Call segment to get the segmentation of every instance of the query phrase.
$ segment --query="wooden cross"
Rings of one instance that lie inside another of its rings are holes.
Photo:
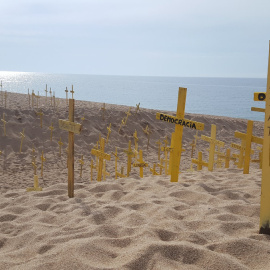
[[[234,154],[234,157],[239,159],[238,160],[237,164],[236,165],[236,161],[235,159],[235,164],[239,169],[243,168],[244,158],[245,146],[245,142],[243,139],[241,142],[241,145],[235,143],[231,143],[231,148],[232,148],[236,149],[240,151],[238,155]],[[251,148],[251,154],[255,153],[254,152]]]
[[[261,196],[260,219],[260,228],[259,233],[267,234],[270,235],[270,180],[269,176],[270,174],[270,41],[269,43],[269,51],[267,81],[266,95],[265,102],[266,102],[265,109],[264,133],[263,144],[263,156],[262,173],[261,192]]]
[[[35,149],[33,146],[32,151],[32,162],[36,163],[34,162],[36,162]]]
[[[191,158],[193,158],[196,145],[195,142],[195,141],[194,139],[190,145],[192,147],[191,152]]]
[[[216,139],[216,125],[212,124],[211,127],[211,135],[210,137],[202,135],[201,134],[201,139],[206,141],[210,143],[209,158],[208,165],[208,169],[209,171],[213,171],[214,163],[215,147],[216,145],[222,147],[224,147],[225,143],[221,141],[217,140]]]
[[[111,153],[115,156],[115,179],[117,179],[117,162],[119,158],[117,154],[117,147],[115,147],[115,153]]]
[[[67,88],[67,86],[65,91],[66,93],[66,102],[68,106],[68,92],[69,92]]]
[[[101,138],[100,148],[99,150],[95,149],[93,149],[91,150],[91,154],[97,157],[99,160],[98,165],[99,163],[98,172],[97,181],[101,181],[102,180],[103,168],[103,160],[110,160],[111,158],[112,157],[108,154],[104,152],[105,148],[105,142],[104,138]]]
[[[91,161],[89,165],[90,167],[90,180],[92,183],[93,177],[93,171],[95,168],[92,158]]]
[[[231,152],[229,148],[226,151],[226,153],[218,153],[218,156],[219,158],[224,160],[225,164],[225,168],[229,168],[229,165],[231,160],[235,161],[236,158],[231,156]]]
[[[39,175],[34,175],[34,187],[30,187],[26,189],[27,192],[36,191],[42,191],[42,187],[39,187],[38,176]]]
[[[198,159],[192,159],[192,163],[197,164],[197,168],[198,172],[200,170],[202,170],[202,166],[208,167],[208,163],[204,161],[203,162],[202,156],[202,152],[200,152],[202,151],[198,152]]]
[[[52,107],[52,95],[51,86],[50,88],[50,93],[49,91],[50,95],[51,105]]]
[[[107,126],[107,132],[108,130],[106,141],[106,145],[108,142],[111,131],[111,122],[108,128]]]
[[[133,135],[134,141],[134,157],[137,158],[138,152],[138,142],[137,131],[136,129]]]
[[[59,128],[63,130],[65,130],[69,132],[68,139],[68,187],[68,195],[70,198],[74,197],[74,134],[80,134],[82,128],[81,124],[77,123],[74,122],[74,114],[75,100],[70,98],[69,103],[69,119],[68,121],[60,119],[59,120]]]
[[[171,148],[167,147],[168,143],[168,137],[166,136],[164,141],[164,145],[166,146],[162,147],[161,146],[161,151],[164,151],[164,157],[165,155],[164,159],[161,159],[161,161],[165,163],[165,175],[168,175],[168,152],[171,150],[169,149]]]
[[[5,115],[3,112],[3,118],[0,120],[3,122],[4,130],[4,136],[6,136],[6,124],[7,122],[5,120]]]
[[[119,172],[116,172],[117,176],[118,177],[123,178],[127,177],[124,173],[124,168],[122,165],[121,170],[120,174]]]
[[[47,83],[46,85],[46,90],[45,88],[46,98],[45,102],[47,105],[47,91],[48,93],[47,87]]]
[[[50,127],[48,128],[51,130],[50,139],[52,142],[52,138],[54,127],[53,126],[53,122],[52,122]]]
[[[160,140],[159,139],[156,143],[158,146],[158,159],[160,162],[160,158],[161,144],[162,144]]]
[[[105,117],[105,111],[106,113],[105,103],[103,103],[103,107],[101,107],[102,113],[102,118],[104,121]]]
[[[148,124],[145,128],[144,130],[143,128],[144,133],[146,134],[148,138],[147,149],[147,151],[149,147],[150,135],[152,132],[150,130]]]
[[[61,136],[59,142],[58,140],[59,150],[59,155],[61,158],[61,150],[63,143],[61,140]]]
[[[6,107],[7,95],[7,91],[5,91],[5,109]]]
[[[83,154],[80,160],[79,159],[80,165],[80,178],[82,178],[82,171],[84,163],[83,156]]]
[[[21,154],[22,148],[23,141],[25,137],[24,133],[24,129],[23,128],[23,132],[20,132],[21,138],[20,152]]]
[[[121,123],[118,131],[120,134],[120,131],[123,125],[125,125],[125,119],[124,117],[121,121]]]
[[[244,174],[248,174],[249,172],[250,159],[251,151],[251,142],[263,145],[263,138],[260,138],[252,135],[253,129],[253,121],[249,120],[248,121],[247,128],[247,132],[246,134],[236,131],[235,133],[235,137],[241,139],[243,143],[244,141],[245,147],[244,166],[243,172]]]
[[[263,148],[261,147],[257,147],[257,150],[261,151],[259,153],[259,159],[255,160],[257,159],[254,159],[250,161],[253,162],[259,163],[260,167],[259,165],[259,168],[262,169],[262,162],[263,152]]]
[[[162,158],[160,161],[161,162],[156,165],[160,168],[159,176],[160,175],[162,175],[162,169],[164,169],[163,162]]]
[[[137,104],[136,105],[136,114],[140,111],[140,107],[139,109],[140,103],[139,103]]]
[[[46,157],[45,159],[44,155],[42,150],[42,154],[40,158],[41,158],[41,177],[43,177],[43,167],[44,165],[42,164],[46,161]]]
[[[185,106],[187,89],[185,88],[179,88],[177,109],[176,116],[176,117],[169,115],[168,115],[161,113],[157,113],[156,115],[156,119],[174,124],[175,124],[175,139],[176,139],[178,143],[177,143],[172,151],[173,160],[172,161],[171,182],[178,182],[179,169],[180,165],[181,155],[182,143],[183,127],[187,127],[193,129],[199,130],[203,130],[204,128],[204,124],[202,123],[197,122],[185,119],[184,120]]]
[[[34,106],[34,99],[35,95],[34,90],[32,90],[32,109]]]
[[[154,162],[153,167],[154,168],[150,168],[150,173],[151,171],[153,175],[160,175],[156,170],[156,165]]]
[[[139,152],[139,159],[137,163],[133,163],[133,167],[139,167],[140,169],[140,177],[143,178],[143,169],[144,167],[148,167],[148,163],[145,163],[143,160],[143,152],[141,149]]]
[[[129,116],[131,116],[130,109],[131,111],[131,107],[130,107],[128,112],[125,112],[126,116],[125,121],[125,126],[127,122]]]
[[[103,164],[103,168],[102,172],[103,180],[105,181],[106,180],[106,176],[110,176],[110,173],[106,171],[106,160],[104,160]]]
[[[37,167],[36,163],[34,162],[36,161],[32,161],[32,163],[31,163],[34,169],[34,175],[37,175],[36,171]]]
[[[129,173],[131,172],[131,168],[132,158],[134,157],[134,153],[131,148],[131,141],[129,141],[129,146],[127,150],[124,150],[124,151],[127,155],[128,158],[127,163],[127,177],[129,177]]]
[[[40,116],[40,125],[42,129],[42,125],[43,115],[44,115],[42,111],[40,109],[40,112],[36,112],[36,115]]]

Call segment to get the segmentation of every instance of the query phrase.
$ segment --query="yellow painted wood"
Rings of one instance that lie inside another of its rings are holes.
[[[140,110],[140,106],[139,108],[140,104],[139,102],[137,105],[136,103],[136,115]]]
[[[139,152],[139,159],[137,163],[133,163],[133,167],[139,167],[140,169],[140,177],[143,178],[143,169],[144,167],[148,167],[148,163],[145,163],[143,160],[143,152],[141,149]]]
[[[78,123],[73,122],[61,119],[59,119],[59,127],[60,129],[68,131],[76,134],[80,134],[82,129],[82,125]]]
[[[82,178],[82,174],[83,166],[85,162],[84,161],[83,156],[82,154],[80,161],[79,159],[80,167],[80,178]]]
[[[68,106],[68,92],[69,92],[67,88],[67,86],[65,90],[66,94],[66,102]]]
[[[22,150],[23,141],[25,137],[24,133],[24,129],[23,128],[23,132],[20,132],[21,138],[20,152],[21,154]]]
[[[264,112],[265,112],[265,109],[263,108],[251,107],[251,111]]]
[[[117,147],[115,147],[115,151],[116,152],[112,153],[115,157],[115,179],[117,179],[117,162],[119,158],[117,154]]]
[[[222,147],[224,147],[225,143],[221,141],[217,140],[216,139],[216,125],[212,124],[211,127],[211,136],[209,137],[202,135],[201,134],[201,139],[206,141],[210,143],[209,157],[208,164],[208,169],[209,171],[213,171],[214,164],[215,148],[216,145]]]
[[[50,127],[49,128],[51,132],[50,137],[51,142],[52,140],[53,133],[54,127],[53,126],[53,122],[52,122]],[[60,128],[61,128],[61,127],[60,126]]]
[[[165,175],[168,175],[168,161],[169,163],[168,157],[168,153],[170,150],[169,146],[168,148],[167,146],[169,142],[168,143],[168,138],[166,135],[164,142],[163,140],[164,144],[164,147],[161,147],[161,151],[164,151],[164,159],[161,159],[161,162],[164,162],[164,165]]]
[[[202,123],[197,122],[185,119],[184,118],[185,106],[187,89],[185,88],[179,88],[177,108],[176,115],[176,117],[160,113],[156,113],[156,119],[167,122],[175,124],[175,137],[178,143],[177,143],[172,151],[172,163],[171,178],[171,182],[178,182],[179,169],[180,165],[181,155],[182,144],[183,126],[198,130],[203,130],[204,128],[204,124]]]
[[[3,122],[4,136],[6,136],[6,125],[7,121],[5,119],[5,113],[3,113],[3,118],[0,120]]]
[[[266,101],[266,92],[255,92],[254,95],[254,101]]]
[[[74,96],[75,91],[73,89],[73,84],[72,86],[72,90],[70,92],[72,95],[72,99],[74,99],[73,94]]]
[[[107,126],[107,131],[108,131],[106,140],[106,144],[107,144],[110,136],[111,130],[111,122],[108,128]]]
[[[93,161],[92,159],[89,165],[90,167],[90,180],[92,183],[93,177],[93,171],[95,168]]]
[[[260,233],[266,234],[270,234],[270,176],[270,120],[270,41],[269,43],[269,50],[268,67],[267,82],[266,97],[265,102],[266,100],[265,113],[264,129],[263,150],[263,158],[262,171],[261,194],[260,219]]]
[[[124,168],[122,165],[121,169],[121,173],[117,172],[117,177],[123,178],[127,177],[124,173]]]
[[[45,159],[44,154],[42,150],[42,155],[40,156],[41,162],[41,177],[43,178],[44,163],[46,161],[46,157]]]
[[[121,123],[118,131],[120,134],[120,132],[122,128],[123,125],[124,127],[125,123],[125,119],[124,117],[121,121]]]
[[[101,181],[102,179],[103,167],[103,163],[104,159],[106,160],[110,160],[111,158],[111,156],[103,151],[105,151],[105,142],[104,138],[101,138],[100,147],[100,149],[99,150],[95,149],[92,149],[91,152],[92,155],[96,156],[97,159],[98,157],[98,170],[97,181]]]
[[[193,158],[196,145],[195,142],[195,141],[194,139],[190,145],[192,147],[191,152],[191,158]]]
[[[169,115],[161,113],[156,113],[156,119],[159,120],[164,121],[166,122],[175,124],[176,126],[178,125],[184,127],[182,126],[188,127],[192,129],[200,130],[204,130],[204,124],[199,122],[194,121],[182,118]],[[187,89],[185,88],[180,88],[183,89]]]
[[[127,160],[127,177],[129,177],[129,174],[131,171],[132,158],[134,157],[134,153],[131,148],[131,141],[129,141],[129,146],[127,150],[124,150],[124,151],[127,155],[128,159]]]
[[[156,170],[156,165],[154,162],[153,167],[154,168],[150,168],[150,173],[151,171],[153,175],[160,175]]]
[[[126,116],[124,124],[125,122],[125,126],[127,122],[129,116],[131,116],[130,110],[131,112],[131,107],[130,107],[128,112],[125,112]]]
[[[42,124],[43,119],[43,115],[44,115],[42,111],[40,109],[40,112],[36,112],[36,115],[40,116],[40,125],[42,129],[43,123]]]
[[[208,167],[208,163],[204,161],[203,162],[202,156],[202,152],[200,152],[202,151],[198,152],[198,159],[192,159],[192,163],[193,163],[197,165],[197,170],[199,170],[197,171],[202,170],[202,166]]]
[[[42,191],[42,187],[39,187],[38,176],[36,175],[34,175],[34,187],[28,188],[26,190],[27,192],[36,191]]]
[[[138,151],[138,142],[137,131],[136,129],[133,135],[134,139],[134,155],[135,159],[137,159]]]
[[[61,151],[63,144],[62,140],[61,142],[61,136],[59,142],[58,140],[59,150],[59,155],[61,158]]]

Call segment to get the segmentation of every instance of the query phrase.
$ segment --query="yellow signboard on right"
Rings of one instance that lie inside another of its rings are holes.
[[[265,100],[266,104],[265,109],[264,135],[263,146],[263,157],[262,172],[261,195],[260,220],[260,228],[259,233],[266,234],[270,235],[270,156],[269,158],[270,152],[270,148],[269,150],[270,144],[270,41],[269,43],[269,51],[268,68],[267,83],[267,87],[265,95]]]

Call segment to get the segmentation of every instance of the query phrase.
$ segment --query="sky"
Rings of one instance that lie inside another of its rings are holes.
[[[48,73],[153,76],[202,77],[229,77],[266,78],[268,61],[270,33],[270,0],[264,0],[154,0],[14,0],[0,0],[0,71],[9,71],[42,72]]]

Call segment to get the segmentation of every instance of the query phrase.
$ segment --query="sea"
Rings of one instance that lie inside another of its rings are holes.
[[[179,86],[187,88],[187,92],[185,112],[190,113],[209,115],[223,116],[260,121],[264,121],[264,113],[251,111],[251,107],[256,107],[265,108],[265,102],[257,102],[253,101],[254,92],[266,92],[266,78],[230,78],[184,77],[139,76],[94,75],[80,74],[53,74],[29,72],[18,72],[0,71],[0,80],[2,83],[2,91],[14,92],[27,94],[29,89],[31,94],[33,89],[36,94],[45,96],[46,84],[48,89],[55,93],[55,97],[65,98],[66,94],[65,89],[71,90],[73,85],[75,99],[89,101],[131,106],[136,106],[139,102],[141,108],[145,108],[172,111],[176,111]]]

